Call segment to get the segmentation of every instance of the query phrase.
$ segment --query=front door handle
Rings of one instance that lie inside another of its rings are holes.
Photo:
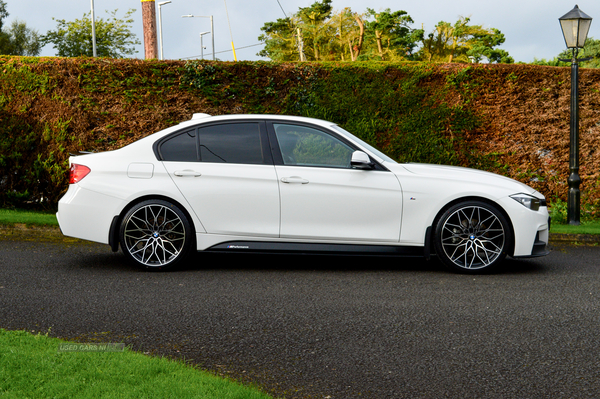
[[[307,184],[310,182],[309,181],[298,176],[292,176],[290,177],[285,177],[281,179],[282,182],[288,184]]]
[[[193,170],[185,169],[187,170],[179,170],[174,172],[174,175],[180,177],[197,177],[201,176],[201,173]]]

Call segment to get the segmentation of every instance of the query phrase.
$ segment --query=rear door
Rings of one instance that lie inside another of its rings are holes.
[[[220,123],[196,128],[171,136],[159,144],[159,152],[165,166],[176,185],[185,197],[202,223],[207,233],[216,234],[279,237],[279,191],[276,174],[269,148],[264,122],[251,121]]]

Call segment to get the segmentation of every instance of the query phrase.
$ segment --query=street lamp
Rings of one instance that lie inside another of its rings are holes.
[[[213,16],[200,16],[188,14],[189,15],[182,15],[182,18],[192,18],[196,17],[205,18],[210,18],[211,28],[212,48],[212,57],[213,61],[215,60],[215,56],[214,37],[214,29]],[[202,40],[202,35],[201,38]]]
[[[163,47],[163,43],[162,22],[162,12],[161,8],[163,5],[171,3],[171,1],[166,1],[158,3],[159,17],[159,22],[160,42],[160,60],[164,60]]]
[[[212,33],[207,31],[208,32],[202,32],[200,33],[201,49],[201,59],[204,59],[204,55],[203,36],[209,33]]]
[[[571,62],[571,81],[570,120],[570,149],[569,164],[570,174],[568,178],[568,204],[567,215],[568,223],[572,225],[580,225],[580,191],[579,187],[581,180],[579,173],[579,116],[578,93],[578,71],[579,63],[588,59],[577,59],[579,48],[583,48],[587,37],[592,20],[592,18],[580,10],[577,5],[572,10],[559,19],[565,41],[567,48],[573,49],[571,60],[562,60],[560,61]]]

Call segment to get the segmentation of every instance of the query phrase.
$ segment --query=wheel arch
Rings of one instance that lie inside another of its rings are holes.
[[[121,210],[120,214],[114,217],[109,230],[109,244],[113,252],[117,252],[119,248],[120,237],[119,236],[121,222],[129,210],[139,203],[149,200],[161,200],[170,202],[177,206],[184,213],[188,220],[194,233],[195,233],[196,229],[194,221],[188,209],[178,201],[170,197],[162,195],[146,195],[137,198],[131,201]],[[194,241],[192,245],[195,249],[195,234],[191,234]]]
[[[512,221],[505,209],[498,203],[485,197],[473,196],[468,196],[466,197],[457,198],[451,201],[441,208],[433,219],[432,230],[434,230],[439,220],[444,212],[451,207],[461,202],[476,201],[487,203],[500,211],[508,223],[510,230],[510,236],[511,240],[508,246],[507,255],[514,256],[515,240],[515,233]],[[431,233],[429,239],[429,244],[433,249],[434,247],[435,234]]]

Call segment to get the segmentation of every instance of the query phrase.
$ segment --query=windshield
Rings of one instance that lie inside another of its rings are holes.
[[[348,132],[344,129],[337,125],[332,125],[332,128],[343,135],[357,142],[366,149],[370,152],[383,160],[383,161],[393,163],[397,163],[397,162],[374,147],[372,146]]]

